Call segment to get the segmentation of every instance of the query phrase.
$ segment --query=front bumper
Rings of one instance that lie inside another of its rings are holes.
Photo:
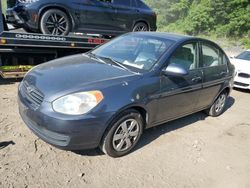
[[[109,118],[110,120],[114,113],[103,113],[97,116],[90,115],[86,115],[81,117],[72,117],[66,116],[53,112],[52,108],[50,103],[44,102],[39,109],[35,110],[31,107],[26,99],[22,96],[20,90],[18,93],[18,98],[19,112],[23,120],[30,130],[34,133],[40,138],[44,141],[52,145],[61,149],[68,150],[75,150],[90,149],[98,147],[104,132],[108,124]]]
[[[6,22],[15,26],[16,27],[24,27],[29,28],[34,30],[38,30],[39,28],[38,20],[39,20],[37,13],[38,12],[34,9],[30,9],[24,6],[17,6],[19,5],[15,6],[15,7],[7,9],[6,14]]]
[[[24,21],[20,15],[15,11],[14,10],[12,7],[11,9],[7,9],[6,14],[6,22],[12,24],[16,25],[17,26],[22,26],[24,23]]]
[[[237,73],[235,77],[234,83],[234,87],[244,89],[250,89],[250,74],[249,77],[246,75],[249,75],[244,73],[242,74],[243,73]],[[241,76],[241,74],[246,76],[242,77],[244,76]]]

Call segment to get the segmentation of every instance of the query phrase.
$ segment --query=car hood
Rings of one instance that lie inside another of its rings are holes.
[[[44,94],[45,98],[44,100],[50,102],[60,97],[74,92],[90,90],[96,90],[107,87],[113,84],[120,83],[127,81],[134,78],[138,76],[138,74],[123,69],[116,66],[112,66],[98,61],[90,58],[83,54],[79,54],[81,55],[76,55],[62,58],[48,62],[35,67],[25,76],[24,81],[27,81],[29,85],[33,86],[37,89]]]
[[[236,71],[242,72],[250,74],[250,61],[239,59],[238,59],[234,58],[236,59],[231,59],[231,61],[235,67]]]

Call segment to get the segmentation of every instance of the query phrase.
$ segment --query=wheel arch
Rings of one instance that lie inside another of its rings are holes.
[[[69,15],[70,21],[72,25],[71,32],[73,29],[74,27],[75,29],[75,21],[72,15],[67,9],[66,7],[59,5],[48,5],[40,9],[38,14],[39,20],[39,22],[40,23],[42,15],[47,11],[51,9],[57,9],[62,11],[67,14],[68,17]],[[40,28],[40,24],[39,24],[39,28]]]
[[[142,117],[144,125],[144,129],[145,128],[149,121],[148,120],[148,111],[145,106],[138,104],[132,104],[127,106],[126,106],[117,111],[113,116],[109,122],[109,124],[113,121],[114,121],[115,118],[117,118],[117,116],[127,110],[132,110],[130,109],[138,111]]]
[[[140,20],[136,20],[133,25],[132,30],[134,29],[135,25],[139,23],[143,23],[147,25],[150,32],[151,27],[148,21],[147,21],[143,19],[138,19]]]
[[[224,92],[227,92],[228,96],[230,94],[231,90],[229,86],[227,86],[223,88],[218,94],[218,96],[217,94],[212,103],[213,104],[220,95],[221,94]]]
[[[148,123],[148,112],[144,106],[140,105],[130,105],[128,106],[127,106],[117,111],[108,122],[107,125],[107,126],[103,132],[103,133],[99,142],[99,144],[102,143],[103,140],[106,134],[110,129],[112,126],[112,124],[111,123],[121,114],[125,111],[130,110],[135,110],[139,112],[142,117],[142,118],[144,122],[143,121],[144,125],[143,123],[143,129],[146,129],[146,127]]]

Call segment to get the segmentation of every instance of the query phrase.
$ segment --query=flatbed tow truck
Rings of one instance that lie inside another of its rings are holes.
[[[80,35],[76,35],[72,34],[68,36],[61,36],[47,35],[32,33],[21,32],[20,30],[14,31],[9,31],[3,14],[2,13],[2,8],[0,2],[0,77],[5,78],[22,78],[29,69],[36,65],[61,57],[74,54],[87,52],[95,47],[108,41],[110,39],[106,39],[99,36],[95,36],[84,34]]]

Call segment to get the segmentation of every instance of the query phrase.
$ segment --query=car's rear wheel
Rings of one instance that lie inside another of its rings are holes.
[[[149,28],[147,24],[143,22],[140,22],[136,24],[135,25],[132,31],[134,32],[138,32],[143,31],[141,32],[145,31],[149,31]]]
[[[100,147],[103,152],[108,155],[112,157],[119,157],[123,156],[127,154],[132,150],[139,140],[143,131],[143,120],[139,112],[135,110],[131,109],[123,112],[112,122],[110,128],[105,134],[103,138],[103,140]]]
[[[214,102],[212,106],[208,109],[206,111],[207,114],[213,117],[216,117],[220,115],[224,112],[225,108],[228,95],[229,94],[225,91],[221,93]]]
[[[41,31],[43,34],[60,35],[68,35],[71,29],[71,22],[68,16],[65,12],[62,11],[57,9],[49,9],[51,10],[47,10],[42,16],[40,21],[40,25]]]

